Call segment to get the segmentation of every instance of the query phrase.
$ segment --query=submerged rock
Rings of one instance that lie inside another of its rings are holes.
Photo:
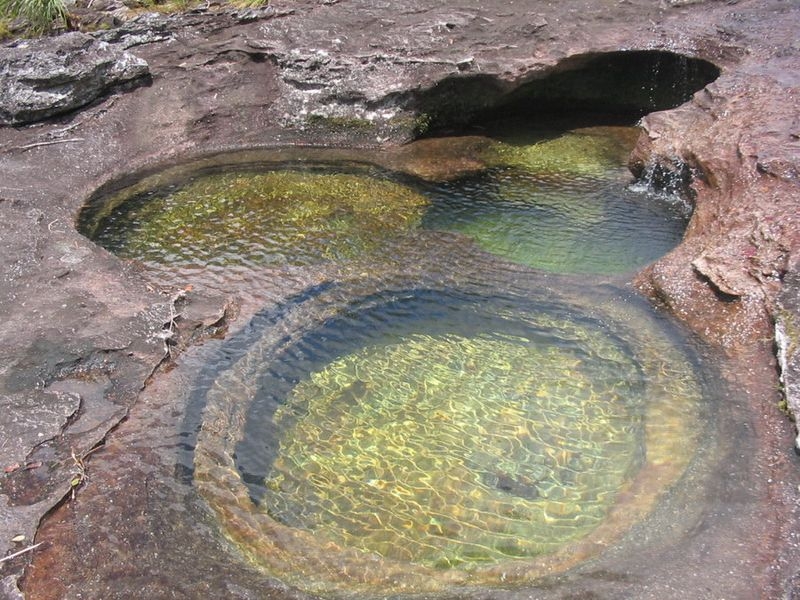
[[[146,61],[83,33],[73,32],[56,38],[23,41],[15,46],[0,48],[0,124],[17,125],[29,123],[74,110],[91,102],[115,86],[136,80],[142,81],[150,72]]]

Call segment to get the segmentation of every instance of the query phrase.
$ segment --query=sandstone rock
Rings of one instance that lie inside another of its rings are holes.
[[[712,256],[702,255],[694,260],[691,264],[694,269],[711,283],[714,288],[726,296],[733,298],[740,297],[744,293],[739,284],[735,279],[738,273],[732,270],[724,261]]]
[[[16,417],[0,425],[0,435],[11,445],[6,454],[6,461],[23,462],[27,455],[27,448],[39,444],[58,435],[66,423],[80,409],[81,401],[77,394],[31,392],[6,395],[0,395],[0,409]],[[4,468],[10,466],[3,464]]]
[[[775,337],[779,365],[781,373],[780,377],[787,408],[796,419],[800,414],[800,275],[796,272],[789,272],[784,280],[782,290],[777,302],[779,306],[776,312]],[[800,434],[795,441],[795,448],[800,454]]]
[[[154,85],[140,87],[108,106],[89,108],[70,135],[83,140],[75,145],[43,144],[61,134],[62,124],[0,129],[0,314],[0,392],[14,398],[28,398],[44,374],[48,382],[62,370],[29,351],[29,363],[2,368],[42,336],[79,357],[113,346],[100,340],[121,338],[114,356],[116,371],[95,383],[69,377],[62,390],[80,394],[82,405],[64,440],[88,450],[121,418],[108,405],[117,397],[121,415],[152,373],[152,397],[138,400],[142,411],[166,410],[160,399],[162,347],[136,315],[158,299],[136,278],[137,268],[98,250],[82,258],[76,252],[87,245],[71,226],[88,191],[135,170],[202,153],[275,144],[303,148],[320,143],[350,145],[357,134],[373,145],[386,144],[383,133],[367,138],[360,125],[392,120],[412,130],[417,113],[441,106],[441,98],[501,98],[503,93],[576,67],[575,59],[623,50],[676,52],[719,64],[723,75],[680,108],[647,116],[638,166],[667,189],[693,187],[695,212],[684,244],[646,271],[643,288],[717,348],[761,344],[772,334],[763,303],[774,309],[776,284],[768,274],[799,271],[783,267],[782,246],[797,257],[799,224],[797,99],[800,88],[797,38],[798,6],[781,0],[653,2],[643,0],[488,3],[443,3],[430,0],[375,1],[273,0],[263,18],[219,12],[150,18],[154,27],[129,21],[119,30],[92,34],[119,49],[134,45],[159,76]],[[184,484],[159,482],[161,464],[173,468],[166,445],[143,458],[129,455],[132,438],[121,428],[106,441],[120,471],[97,463],[85,496],[48,520],[54,526],[37,537],[48,540],[52,559],[34,554],[3,566],[0,597],[18,598],[15,582],[30,558],[34,564],[25,579],[29,597],[34,598],[38,562],[40,586],[50,596],[106,597],[134,589],[147,597],[185,596],[298,598],[291,589],[277,588],[220,548],[210,533],[202,544],[183,544],[185,531],[207,529],[175,518]],[[734,498],[724,510],[710,509],[728,521],[706,521],[690,547],[641,556],[641,573],[632,568],[624,580],[596,577],[602,572],[589,568],[564,583],[581,587],[482,592],[491,595],[646,597],[683,600],[703,589],[715,597],[790,597],[800,586],[796,520],[796,465],[772,449],[785,443],[783,420],[774,412],[777,378],[767,349],[742,366],[742,378],[753,386],[747,396],[764,414],[737,407],[747,419],[729,432],[765,431],[764,448],[752,457],[744,446],[722,459],[753,460],[755,478],[731,496],[728,486],[709,490],[709,498]],[[13,534],[0,538],[0,556],[16,550],[11,535],[33,536],[42,517],[64,493],[32,506],[8,506],[9,494],[0,489],[0,522]],[[330,125],[357,124],[337,139],[306,126],[327,117]],[[68,490],[70,462],[67,456],[49,475]],[[9,466],[34,448],[25,437],[21,448],[0,453]],[[711,279],[742,296],[727,299],[713,289]],[[753,225],[770,219],[773,242]],[[797,367],[784,369],[787,390],[797,380]],[[420,175],[447,167],[418,162]],[[127,537],[105,523],[130,524]],[[96,386],[97,402],[78,384]],[[401,146],[397,160],[414,161]],[[720,485],[735,486],[724,470]],[[4,424],[15,414],[0,409]],[[121,542],[107,543],[111,530]],[[788,342],[786,366],[794,355]],[[32,406],[29,419],[40,417]]]
[[[23,41],[13,46],[0,48],[0,124],[9,125],[25,124],[68,112],[91,102],[117,85],[136,80],[142,81],[150,72],[145,61],[131,54],[79,32],[72,32],[56,38]]]
[[[92,34],[96,39],[126,50],[134,46],[169,40],[175,35],[169,31],[170,17],[162,14],[150,12],[142,14],[133,19],[124,22],[121,26],[103,31],[97,31]],[[125,12],[121,8],[110,12],[111,16]]]

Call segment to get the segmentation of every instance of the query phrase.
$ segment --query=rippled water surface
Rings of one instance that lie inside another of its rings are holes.
[[[685,204],[677,198],[658,197],[631,186],[626,164],[632,141],[631,130],[623,128],[599,128],[570,132],[533,141],[522,133],[508,138],[486,151],[492,168],[436,186],[432,192],[433,202],[423,221],[425,227],[459,232],[470,236],[481,248],[519,263],[555,272],[612,274],[632,271],[662,256],[676,245],[681,238],[688,216]]]
[[[207,166],[129,187],[110,199],[104,197],[101,209],[83,211],[82,229],[103,246],[123,257],[138,260],[174,279],[175,275],[209,281],[225,289],[226,273],[241,274],[266,267],[289,268],[357,258],[379,251],[385,241],[420,229],[461,233],[486,251],[524,265],[560,273],[609,274],[630,272],[662,256],[679,242],[687,221],[686,207],[679,199],[654,195],[632,185],[625,165],[635,131],[630,128],[594,128],[573,132],[486,142],[475,157],[482,168],[437,181],[366,164],[368,156],[336,164],[298,160],[272,163]]]
[[[502,278],[493,278],[493,292],[456,279],[441,288],[386,289],[360,297],[354,282],[323,286],[279,308],[259,314],[246,338],[230,342],[242,356],[217,364],[200,392],[205,408],[204,429],[236,433],[225,437],[201,430],[194,453],[194,476],[201,492],[219,516],[226,532],[253,559],[287,580],[314,590],[379,589],[442,590],[452,585],[496,581],[501,572],[506,581],[525,581],[575,564],[615,540],[652,508],[659,494],[676,482],[691,462],[703,434],[700,378],[690,357],[674,346],[670,332],[629,297],[624,311],[614,307],[614,297],[570,298],[515,283],[507,293],[497,291]]]
[[[179,458],[220,531],[248,561],[290,585],[320,593],[446,592],[470,586],[525,583],[572,568],[625,540],[704,461],[716,438],[706,419],[716,409],[708,383],[680,334],[625,288],[625,275],[668,251],[679,241],[686,219],[679,201],[632,190],[624,164],[635,132],[617,127],[525,138],[437,141],[438,152],[450,145],[452,156],[411,149],[400,159],[378,153],[246,155],[175,168],[93,201],[80,217],[83,231],[112,251],[142,263],[157,283],[182,287],[188,284],[249,298],[253,319],[206,362],[190,389],[183,434],[191,456]],[[431,174],[438,161],[462,167]],[[457,153],[469,146],[469,160]]]
[[[249,169],[207,173],[190,178],[181,185],[134,195],[104,219],[95,239],[116,254],[153,264],[167,265],[171,268],[216,268],[237,265],[261,266],[273,264],[304,265],[325,260],[345,259],[376,248],[380,240],[418,224],[428,200],[408,188],[379,177],[370,177],[368,171],[359,175],[318,168],[284,168],[264,171]]]
[[[469,236],[483,249],[519,263],[556,272],[611,274],[632,271],[664,255],[678,243],[685,227],[682,207],[627,188],[624,169],[620,167],[600,173],[548,176],[520,168],[502,168],[437,186],[433,193],[433,204],[423,221],[425,227],[459,232]]]
[[[299,382],[273,416],[280,433],[280,447],[265,480],[264,509],[280,523],[313,531],[319,537],[386,557],[441,567],[547,553],[597,527],[620,487],[638,467],[643,455],[642,393],[624,393],[643,384],[633,364],[609,349],[591,348],[589,339],[560,339],[543,332],[536,338],[490,332],[473,336],[414,333],[341,356]]]

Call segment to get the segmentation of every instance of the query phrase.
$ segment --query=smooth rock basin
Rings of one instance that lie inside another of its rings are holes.
[[[626,275],[678,243],[687,214],[682,200],[633,188],[623,165],[636,131],[613,127],[508,138],[459,138],[430,141],[378,158],[360,152],[292,149],[215,157],[167,169],[95,194],[80,216],[81,231],[121,256],[141,262],[154,282],[244,293],[265,307],[204,366],[190,388],[178,462],[236,552],[281,581],[310,592],[339,595],[445,593],[535,582],[589,561],[613,548],[621,552],[637,543],[632,531],[643,527],[652,541],[662,534],[647,529],[665,504],[695,501],[692,490],[701,489],[724,417],[714,418],[722,386],[700,370],[687,339],[624,288]]]
[[[590,127],[568,132],[538,131],[492,138],[446,138],[410,151],[400,159],[383,158],[394,171],[370,164],[376,157],[354,151],[338,161],[334,152],[306,155],[285,151],[283,163],[279,153],[265,163],[265,156],[222,157],[157,173],[110,195],[103,189],[82,212],[78,225],[85,234],[118,255],[140,261],[172,280],[217,280],[216,286],[227,290],[227,279],[268,267],[300,267],[338,260],[351,260],[379,252],[383,242],[419,229],[465,234],[482,249],[515,262],[554,272],[615,274],[631,272],[662,256],[679,242],[688,218],[688,207],[678,196],[656,195],[643,188],[632,188],[626,161],[639,130],[629,127]],[[445,162],[445,171],[431,172],[430,163]],[[460,161],[472,160],[467,170]]]
[[[507,295],[490,295],[479,285],[466,294],[450,288],[384,291],[343,302],[364,283],[322,286],[256,318],[244,339],[232,339],[229,346],[244,353],[234,362],[231,354],[210,369],[195,401],[205,407],[194,453],[194,482],[220,521],[222,530],[247,556],[283,580],[313,592],[364,593],[442,591],[464,586],[530,581],[569,568],[621,539],[700,458],[697,454],[701,437],[706,451],[714,445],[715,432],[705,424],[716,405],[685,348],[674,344],[671,331],[630,298],[597,305],[598,295],[568,300],[530,280]]]

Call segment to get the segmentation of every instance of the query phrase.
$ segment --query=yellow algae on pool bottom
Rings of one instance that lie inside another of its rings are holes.
[[[274,417],[284,432],[259,506],[251,500],[233,458],[255,391],[254,376],[265,368],[258,351],[247,355],[217,379],[208,394],[208,405],[195,454],[195,484],[218,517],[223,531],[247,557],[289,584],[320,593],[434,592],[464,586],[526,582],[570,568],[613,544],[653,509],[661,495],[680,478],[696,451],[699,434],[696,420],[700,389],[687,360],[653,324],[643,320],[624,329],[635,356],[616,346],[615,337],[580,331],[578,322],[541,319],[540,324],[579,341],[579,354],[539,346],[527,340],[489,334],[474,337],[414,335],[380,347],[369,347],[338,358],[297,385]],[[597,364],[585,365],[587,355]]]
[[[625,164],[640,132],[635,127],[592,127],[565,132],[535,140],[530,139],[530,134],[524,131],[515,137],[507,136],[482,150],[481,156],[487,165],[493,166],[514,167],[537,173],[544,177],[563,178],[586,177],[604,178],[609,176],[611,166]]]
[[[619,355],[601,362],[604,372],[571,367],[581,359],[555,347],[543,348],[521,339],[416,335],[395,344],[367,349],[337,360],[299,384],[275,416],[283,437],[262,504],[277,521],[313,532],[319,538],[393,558],[436,567],[541,555],[587,533],[601,522],[608,504],[641,460],[641,395],[627,388],[641,387],[635,367]]]

